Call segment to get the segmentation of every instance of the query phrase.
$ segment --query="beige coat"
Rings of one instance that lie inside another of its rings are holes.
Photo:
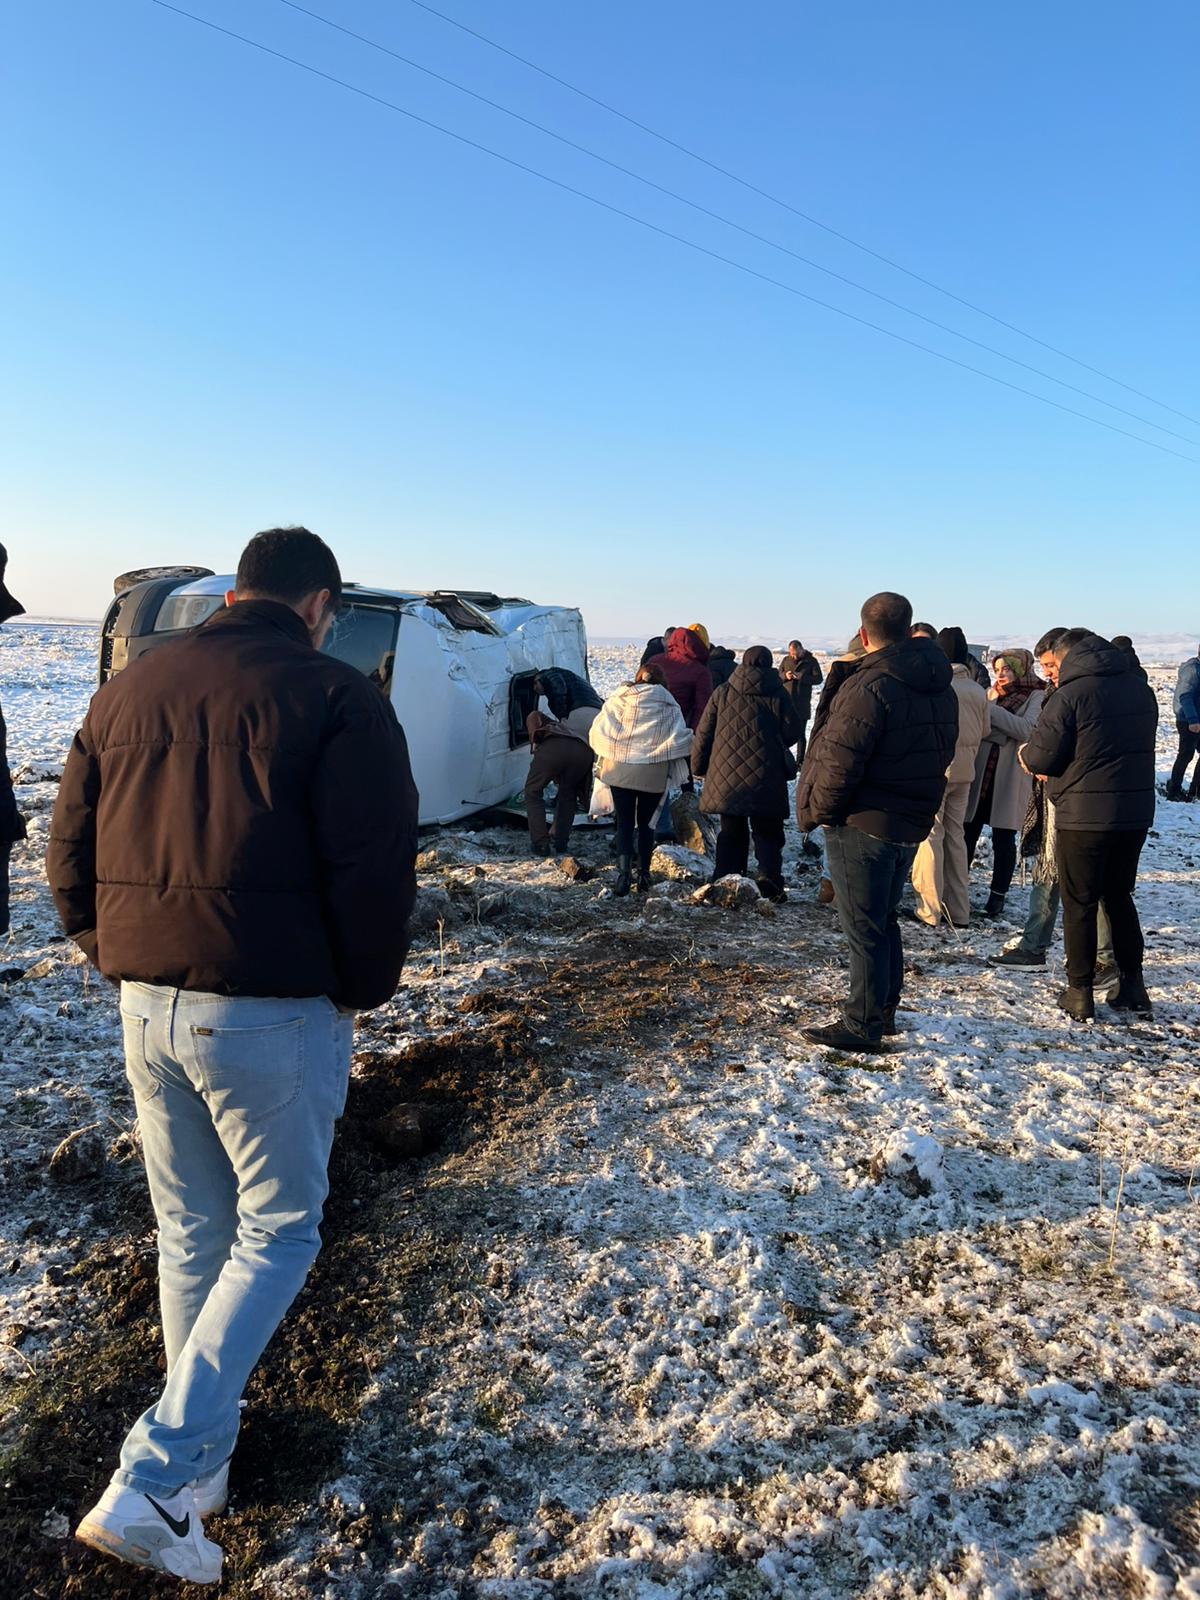
[[[1023,825],[1032,794],[1032,779],[1021,769],[1017,756],[1018,749],[1031,735],[1045,698],[1043,691],[1035,691],[1017,714],[1006,711],[1001,701],[988,701],[990,730],[979,747],[967,816],[972,819],[978,807],[988,755],[993,745],[999,745],[999,755],[995,774],[990,824],[993,828],[1020,830]]]
[[[958,734],[953,758],[946,775],[948,784],[971,783],[974,777],[976,761],[981,742],[989,731],[989,704],[986,691],[974,679],[969,667],[964,664],[954,664],[952,687],[958,700],[959,722]]]

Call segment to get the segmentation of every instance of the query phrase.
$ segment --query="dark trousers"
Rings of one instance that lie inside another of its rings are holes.
[[[619,856],[632,856],[634,852],[634,833],[636,824],[638,864],[641,872],[648,872],[655,842],[652,821],[654,813],[663,797],[652,792],[613,786],[612,791],[616,828],[617,852]]]
[[[714,878],[732,874],[746,875],[748,866],[750,839],[753,835],[754,849],[760,878],[776,890],[782,889],[782,853],[784,841],[784,819],[759,816],[750,817],[722,815],[716,844]]]
[[[1073,987],[1090,987],[1093,983],[1097,950],[1097,912],[1102,901],[1110,922],[1114,959],[1122,975],[1141,974],[1144,942],[1133,897],[1140,855],[1148,830],[1081,830],[1060,828],[1056,835],[1056,854],[1062,906],[1068,980]]]
[[[593,757],[589,746],[578,740],[557,736],[544,739],[536,746],[524,790],[530,836],[535,845],[550,838],[543,795],[551,781],[557,785],[553,841],[556,848],[566,850],[575,814],[586,804],[591,778]]]
[[[8,933],[10,925],[10,893],[9,872],[12,843],[0,843],[0,936]]]
[[[992,826],[993,866],[990,893],[1006,895],[1011,885],[1015,871],[1017,855],[1016,842],[1016,829],[999,829]],[[978,815],[964,825],[964,836],[967,844],[968,862],[973,862],[978,842],[984,826],[988,825],[987,818]]]
[[[1177,757],[1174,764],[1168,787],[1170,792],[1181,792],[1188,766],[1200,751],[1200,735],[1193,734],[1185,721],[1177,719],[1176,725],[1179,743]],[[1198,764],[1191,780],[1191,797],[1195,799],[1200,786],[1200,764]]]
[[[794,749],[797,771],[802,767],[807,749],[807,733],[808,719],[806,718],[803,724],[800,738]]]
[[[828,874],[834,886],[838,916],[849,947],[849,994],[842,1011],[844,1023],[851,1031],[877,1041],[882,1037],[885,1015],[899,1004],[903,980],[903,951],[897,912],[917,846],[880,840],[849,826],[824,828]]]

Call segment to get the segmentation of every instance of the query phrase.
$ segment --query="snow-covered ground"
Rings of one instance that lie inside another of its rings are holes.
[[[588,834],[577,852],[596,877],[572,881],[505,830],[433,834],[421,864],[422,924],[403,993],[361,1027],[322,1263],[252,1386],[230,1517],[211,1525],[228,1550],[226,1593],[239,1596],[738,1597],[1007,1600],[1020,1596],[1200,1597],[1200,1202],[1197,1074],[1199,806],[1161,804],[1138,889],[1155,1020],[1072,1025],[1052,1004],[1059,970],[1030,974],[990,969],[985,956],[1017,931],[1028,894],[1014,890],[1009,924],[953,934],[910,929],[903,1039],[880,1061],[831,1057],[806,1047],[798,1028],[828,1012],[841,986],[842,940],[788,838],[789,904],[725,912],[692,902],[686,855],[645,902],[607,897],[608,842]],[[91,688],[94,636],[48,625],[0,631],[0,663],[13,757],[32,840],[16,857],[15,929],[0,962],[25,971],[0,991],[1,1244],[0,1368],[10,1389],[0,1433],[10,1510],[0,1513],[0,1571],[13,1593],[122,1595],[158,1592],[72,1547],[66,1529],[109,1471],[121,1428],[154,1389],[150,1239],[113,995],[58,942],[40,867],[56,769]],[[393,1099],[432,1106],[441,1143],[419,1160],[384,1159],[373,1130]],[[631,673],[636,651],[593,648],[592,673],[605,690]],[[1150,671],[1164,704],[1159,767],[1169,764],[1171,667]],[[80,1128],[82,1161],[47,1171],[50,1152]],[[90,1396],[72,1392],[71,1370],[89,1374]]]

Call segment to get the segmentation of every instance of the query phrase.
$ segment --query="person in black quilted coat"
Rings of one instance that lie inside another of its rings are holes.
[[[691,757],[693,774],[706,778],[700,801],[702,811],[722,817],[716,849],[715,877],[746,872],[752,833],[762,892],[774,900],[785,899],[782,881],[782,851],[788,803],[788,782],[796,770],[789,748],[799,740],[800,724],[766,647],[755,646],[749,649],[727,683],[715,690],[702,715],[694,738]]]

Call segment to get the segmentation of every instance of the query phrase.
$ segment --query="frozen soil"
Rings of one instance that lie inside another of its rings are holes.
[[[229,1514],[216,1522],[230,1596],[599,1597],[952,1597],[1200,1596],[1200,1323],[1195,1046],[1200,959],[1195,948],[1199,808],[1163,804],[1140,884],[1154,1021],[1073,1025],[1052,1005],[1058,973],[997,972],[985,959],[1020,923],[1027,892],[1011,895],[1012,924],[941,935],[906,926],[909,966],[902,1039],[878,1060],[813,1052],[799,1028],[827,1014],[841,986],[842,940],[789,839],[790,902],[776,911],[695,906],[682,852],[651,897],[614,902],[606,836],[578,839],[591,881],[572,880],[506,829],[434,834],[422,859],[419,933],[402,993],[360,1026],[351,1095],[336,1147],[323,1256],[250,1386]],[[39,865],[54,788],[53,767],[31,764],[20,794],[33,836],[16,858],[15,928],[0,965],[24,970],[0,989],[0,1295],[0,1592],[41,1597],[151,1595],[163,1586],[73,1546],[68,1530],[106,1481],[124,1429],[161,1381],[151,1228],[112,992],[59,943]],[[424,1108],[430,1148],[405,1159],[381,1136],[380,1119],[413,1104]]]

